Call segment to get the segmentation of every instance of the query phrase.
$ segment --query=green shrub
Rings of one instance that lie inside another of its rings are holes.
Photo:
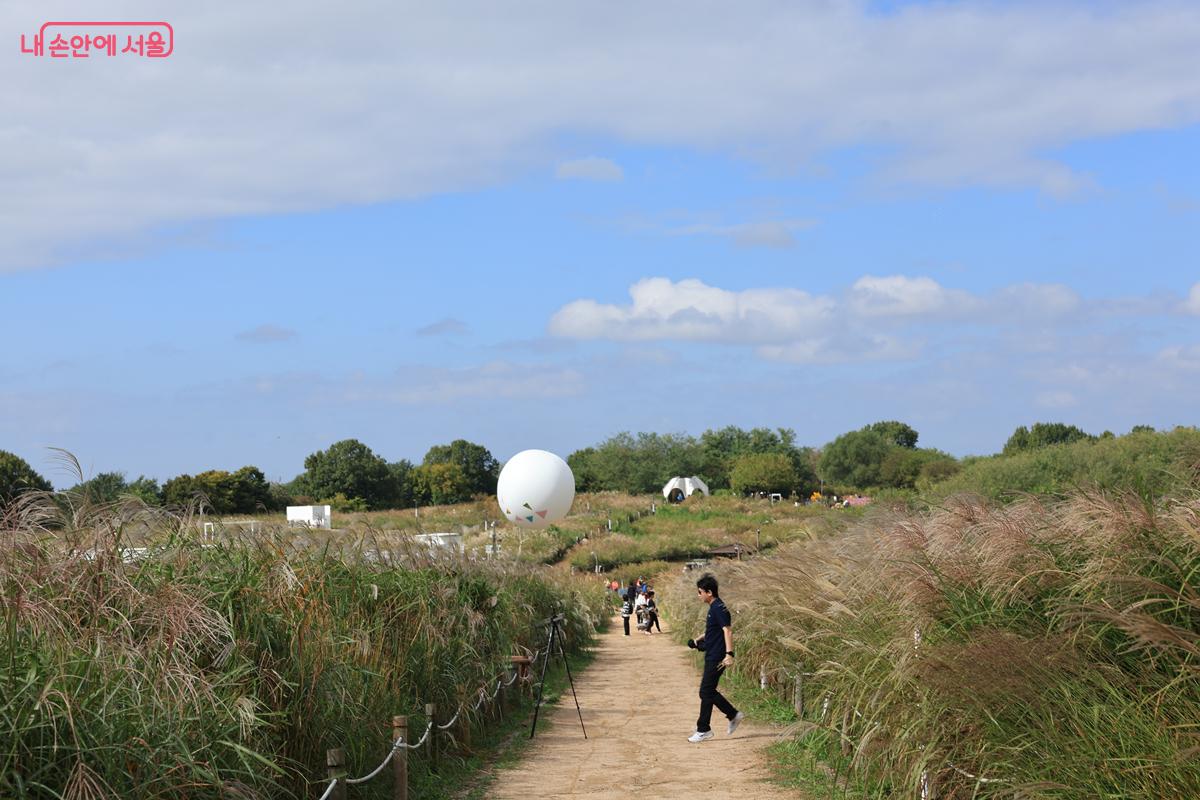
[[[928,495],[935,500],[963,492],[975,492],[993,499],[1012,499],[1023,494],[1064,494],[1076,489],[1098,489],[1110,491],[1131,491],[1146,497],[1157,497],[1190,483],[1200,462],[1200,431],[1193,428],[1180,428],[1168,433],[1141,432],[1120,437],[1047,446],[1032,450],[969,460],[958,474],[929,488]]]

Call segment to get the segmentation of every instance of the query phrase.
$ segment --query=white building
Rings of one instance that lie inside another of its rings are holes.
[[[302,527],[328,529],[332,527],[331,507],[327,505],[320,506],[288,506],[286,510],[287,516],[287,523],[289,527]]]

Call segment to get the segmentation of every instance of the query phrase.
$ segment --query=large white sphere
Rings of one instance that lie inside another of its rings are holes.
[[[505,464],[498,479],[497,498],[501,510],[510,522],[524,528],[543,528],[565,516],[569,511],[574,498],[575,484],[573,474],[565,461],[555,454],[543,450],[531,449],[516,454]]]

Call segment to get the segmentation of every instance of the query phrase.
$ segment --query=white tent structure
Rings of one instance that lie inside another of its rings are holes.
[[[698,477],[677,477],[673,478],[665,484],[662,490],[664,498],[672,502],[680,502],[687,497],[698,491],[708,497],[710,493],[706,484]]]

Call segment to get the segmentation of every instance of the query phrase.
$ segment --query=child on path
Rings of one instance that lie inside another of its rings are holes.
[[[626,590],[625,598],[621,610],[621,614],[624,625],[624,636],[630,636],[630,616],[632,615],[635,601],[634,597],[636,593],[634,588],[631,584]]]
[[[658,609],[655,597],[655,592],[649,588],[646,594],[647,600],[646,609],[649,619],[646,629],[647,634],[652,633],[651,628],[654,627],[661,633],[661,627],[659,623]]]
[[[689,642],[689,646],[702,650],[704,654],[704,669],[699,689],[700,709],[695,731],[687,740],[694,744],[714,738],[710,725],[713,706],[717,707],[728,719],[727,735],[732,735],[745,717],[716,688],[723,670],[732,665],[734,656],[731,626],[731,615],[718,593],[718,582],[712,574],[705,574],[696,582],[698,598],[709,606],[705,632],[702,636]]]

